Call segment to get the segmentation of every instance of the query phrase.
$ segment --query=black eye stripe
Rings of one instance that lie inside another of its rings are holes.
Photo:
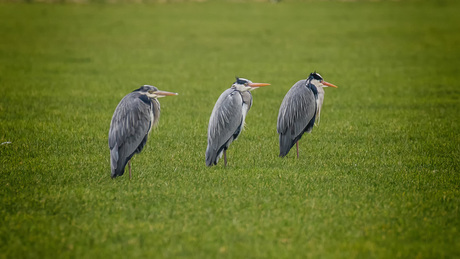
[[[238,79],[236,82],[239,84],[245,84],[248,82],[243,80]]]
[[[250,82],[246,79],[236,77],[236,82],[234,83],[244,85],[249,83]]]
[[[320,74],[319,74],[315,72],[313,73],[311,73],[309,77],[310,78],[315,79],[321,81],[323,81],[323,79]]]

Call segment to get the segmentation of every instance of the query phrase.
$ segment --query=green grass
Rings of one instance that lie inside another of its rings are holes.
[[[409,1],[351,2],[317,1],[299,2],[286,0],[278,4],[221,2],[162,4],[44,4],[0,3],[0,142],[11,142],[0,147],[0,258],[103,258],[108,257],[181,258],[460,258],[460,141],[459,137],[460,93],[460,27],[459,4],[455,1]],[[124,176],[111,181],[107,137],[112,113],[123,96],[143,84],[152,84],[163,90],[179,92],[180,96],[161,99],[162,116],[144,151],[133,159],[133,179]],[[216,99],[234,80],[234,75],[273,85],[253,92],[254,104],[248,115],[246,129],[229,150],[229,166],[205,167],[206,131],[209,117]],[[291,152],[286,159],[278,159],[277,113],[284,95],[293,84],[315,70],[339,89],[327,89],[320,125],[300,141],[300,160]]]

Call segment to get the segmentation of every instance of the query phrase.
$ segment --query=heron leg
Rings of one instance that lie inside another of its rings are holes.
[[[131,160],[128,161],[129,175],[129,179],[131,179]]]
[[[299,157],[299,149],[298,140],[296,143],[297,157],[298,159]]]
[[[224,149],[223,153],[224,151],[224,165],[227,166],[227,161],[226,150]]]

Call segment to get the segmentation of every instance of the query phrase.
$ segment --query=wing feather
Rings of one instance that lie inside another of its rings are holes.
[[[228,89],[221,94],[215,105],[210,118],[208,128],[208,145],[206,155],[207,164],[211,165],[219,154],[218,153],[225,144],[230,145],[227,142],[233,138],[235,134],[238,135],[243,121],[243,101],[240,93],[233,89]]]
[[[297,136],[303,132],[316,113],[316,102],[315,97],[312,91],[305,86],[305,80],[300,80],[289,90],[282,102],[279,112],[277,126],[277,130],[279,134],[285,134],[288,130],[292,132],[294,136]]]
[[[127,159],[131,157],[147,135],[151,126],[150,105],[141,100],[138,93],[133,92],[124,97],[117,106],[113,115],[110,127],[108,144],[112,155],[112,171],[117,168],[121,171],[120,167],[124,168]],[[117,166],[113,164],[115,162],[117,162]]]
[[[300,138],[305,131],[310,132],[312,128],[317,110],[316,98],[315,97],[313,91],[305,86],[307,80],[300,80],[290,89],[284,98],[280,107],[277,124],[277,131],[280,135],[280,144],[281,154],[285,155],[296,141]]]

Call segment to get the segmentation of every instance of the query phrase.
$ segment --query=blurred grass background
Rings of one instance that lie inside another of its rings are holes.
[[[0,146],[0,258],[98,257],[283,258],[321,257],[326,258],[454,258],[460,256],[459,213],[459,130],[460,4],[455,1],[324,1],[240,2],[226,1],[104,4],[105,2],[47,4],[43,3],[0,2],[0,143],[11,142]],[[153,132],[144,151],[133,159],[133,180],[123,177],[111,181],[107,138],[111,115],[122,97],[143,84],[152,84],[163,90],[179,92],[180,96],[160,99],[162,110],[159,127]],[[212,108],[220,93],[230,86],[236,75],[273,85],[253,92],[254,102],[246,120],[246,129],[229,150],[229,166],[206,167],[204,160],[207,124]],[[300,160],[292,153],[285,159],[278,158],[277,113],[284,95],[293,84],[315,70],[339,89],[327,89],[320,125],[300,141]]]

